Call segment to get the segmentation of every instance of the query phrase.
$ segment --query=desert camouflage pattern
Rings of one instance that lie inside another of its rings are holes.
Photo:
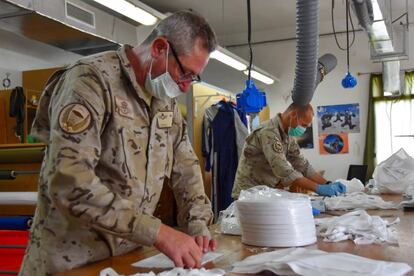
[[[304,176],[307,177],[314,175],[316,172],[305,157],[301,154],[299,146],[294,138],[290,137],[284,132],[279,113],[277,116],[264,123],[253,131],[246,139],[242,155],[240,159],[232,192],[232,198],[237,199],[241,191],[259,185],[264,185],[275,188],[289,188],[293,181]]]
[[[131,46],[125,46],[117,51],[110,51],[82,59],[75,64],[54,74],[49,81],[41,98],[31,134],[46,144],[45,155],[40,174],[37,207],[30,235],[30,241],[19,275],[48,275],[128,252],[142,245],[151,246],[154,242],[162,221],[152,216],[158,202],[164,181],[168,178],[178,205],[178,224],[187,234],[209,236],[207,226],[212,220],[211,204],[205,194],[198,160],[188,139],[186,124],[179,111],[175,100],[168,99],[160,100],[153,98],[137,84],[134,73],[125,54]]]

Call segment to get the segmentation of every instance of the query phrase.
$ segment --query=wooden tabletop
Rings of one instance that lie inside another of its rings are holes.
[[[394,210],[371,210],[367,212],[373,215],[378,215],[387,219],[400,218],[400,223],[394,226],[398,232],[398,237],[399,245],[390,245],[388,244],[356,245],[351,241],[345,241],[333,243],[323,242],[319,237],[317,243],[305,247],[311,249],[318,249],[329,252],[345,252],[373,259],[388,261],[403,262],[407,263],[414,268],[414,211]],[[114,257],[76,269],[61,273],[55,274],[59,276],[98,275],[101,270],[107,267],[111,267],[120,274],[128,275],[140,272],[149,272],[151,269],[139,269],[131,266],[131,264],[139,260],[155,255],[159,253],[154,247],[145,247],[122,256]],[[250,246],[242,244],[240,236],[225,235],[217,233],[217,226],[212,226],[212,233],[218,241],[218,251],[225,254],[213,263],[208,263],[205,267],[209,269],[214,268],[220,268],[229,271],[234,262],[242,260],[248,256],[259,253],[282,249],[280,248],[266,248]],[[386,200],[397,199],[400,197],[394,196],[386,196]],[[155,272],[160,272],[161,270],[152,269]],[[409,275],[414,275],[412,270]],[[225,275],[237,275],[229,273]]]

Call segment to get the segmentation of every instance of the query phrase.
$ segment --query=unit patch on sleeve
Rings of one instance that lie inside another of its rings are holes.
[[[90,126],[91,122],[91,114],[89,110],[85,105],[78,103],[73,103],[65,106],[61,111],[59,117],[59,125],[61,129],[65,132],[69,134],[78,134],[86,130]]]
[[[273,150],[278,153],[282,153],[283,149],[282,143],[278,140],[276,140],[273,145]]]

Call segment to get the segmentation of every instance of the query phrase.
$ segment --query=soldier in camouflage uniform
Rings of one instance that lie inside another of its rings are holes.
[[[303,135],[307,127],[311,125],[314,113],[310,104],[303,107],[292,104],[284,112],[264,123],[254,130],[246,139],[242,155],[240,159],[232,192],[232,198],[237,199],[241,191],[259,185],[265,185],[274,188],[288,188],[293,192],[300,192],[315,191],[322,195],[329,196],[340,193],[345,192],[343,184],[339,183],[330,183],[318,173],[313,168],[307,159],[301,154],[299,146],[293,136],[298,136]]]
[[[188,139],[186,123],[179,111],[174,97],[185,92],[207,64],[209,55],[216,47],[215,35],[206,21],[197,14],[190,12],[178,12],[161,21],[143,43],[135,47],[125,46],[116,51],[111,51],[84,58],[63,70],[58,71],[50,78],[41,99],[31,133],[46,144],[45,155],[40,174],[37,207],[31,232],[29,245],[19,275],[48,275],[128,252],[142,245],[153,245],[172,259],[177,266],[198,267],[203,251],[215,250],[216,242],[211,239],[207,226],[212,222],[211,204],[205,194],[198,160]],[[165,225],[152,215],[159,199],[165,178],[168,178],[178,205],[178,223],[186,234]]]

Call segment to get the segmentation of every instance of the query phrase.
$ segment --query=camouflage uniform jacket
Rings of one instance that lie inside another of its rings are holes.
[[[232,192],[232,197],[237,199],[241,191],[259,185],[264,185],[275,188],[276,186],[281,187],[287,187],[295,180],[304,176],[313,176],[316,172],[308,161],[301,153],[299,146],[294,138],[290,137],[284,132],[279,113],[279,115],[266,122],[254,130],[246,139],[242,155],[239,161],[236,177]]]
[[[175,101],[170,99],[160,100],[153,98],[139,86],[125,52],[131,46],[126,46],[117,51],[111,51],[84,58],[67,68],[54,74],[49,81],[39,103],[39,108],[33,125],[32,134],[47,144],[39,180],[38,202],[30,237],[30,241],[21,270],[21,275],[44,275],[66,270],[133,250],[140,245],[153,245],[162,221],[152,216],[160,195],[165,177],[169,178],[178,206],[178,223],[188,234],[209,236],[207,226],[212,220],[211,204],[205,194],[199,164],[188,138],[185,121],[181,116]]]

